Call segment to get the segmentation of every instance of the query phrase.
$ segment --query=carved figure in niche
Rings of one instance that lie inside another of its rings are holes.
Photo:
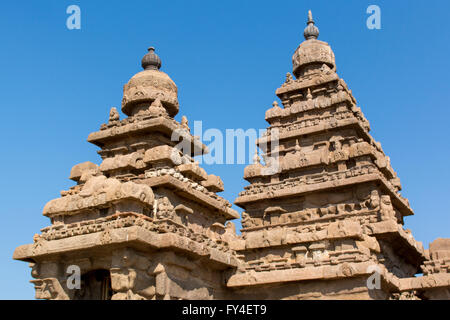
[[[304,152],[302,152],[302,151],[297,138],[296,143],[293,152],[290,152],[285,155],[282,162],[282,167],[284,170],[288,170],[294,168],[306,166],[308,163],[308,161],[306,157]]]
[[[242,214],[242,225],[246,228],[252,227],[257,225],[257,224],[254,219],[250,217],[250,215],[246,212],[244,211]]]
[[[110,269],[111,283],[111,287],[114,293],[111,299],[114,300],[135,299],[139,300],[144,298],[142,296],[136,293],[138,284],[142,282],[141,279],[137,280],[139,271],[136,267],[139,261],[137,255],[131,250],[119,250],[114,253],[112,264],[114,267]]]
[[[370,196],[370,205],[371,209],[375,209],[379,207],[380,205],[380,198],[378,190],[372,190]]]
[[[135,299],[140,299],[139,295],[135,294],[132,289],[134,288],[137,276],[136,270],[129,268],[111,268],[111,285],[114,292],[117,292],[112,296],[112,300]]]
[[[172,218],[174,213],[174,208],[170,201],[167,197],[163,197],[163,198],[158,199],[158,203],[157,218],[161,219],[164,218]]]
[[[237,239],[236,233],[236,229],[235,224],[230,221],[226,224],[225,228],[225,232],[222,237],[224,241],[229,243]]]
[[[154,117],[167,116],[167,112],[165,108],[163,106],[159,98],[156,98],[151,104],[148,110],[149,114]]]
[[[308,161],[307,162],[306,156],[304,152],[302,152],[301,147],[300,147],[298,139],[296,141],[296,145],[294,149],[295,150],[295,154],[298,159],[298,162],[300,166],[304,166],[307,165]]]
[[[383,220],[396,219],[395,214],[395,212],[392,205],[390,196],[388,195],[382,195],[381,198],[380,210],[381,220]]]
[[[113,106],[110,110],[109,116],[109,120],[108,122],[110,123],[115,122],[120,120],[120,117],[118,112],[116,108],[114,107]]]
[[[344,149],[343,150],[341,139],[343,138],[339,137],[332,137],[330,140],[331,147],[334,149],[331,153],[330,156],[331,161],[335,162],[340,161],[347,160],[349,155],[348,150]]]

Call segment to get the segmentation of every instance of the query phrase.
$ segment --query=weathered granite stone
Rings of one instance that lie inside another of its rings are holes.
[[[43,214],[51,219],[51,224],[33,237],[34,243],[17,247],[12,258],[29,262],[37,299],[372,299],[414,300],[419,299],[450,299],[450,239],[436,239],[427,251],[404,226],[404,217],[413,214],[408,201],[400,195],[401,183],[381,147],[369,134],[370,126],[345,82],[337,75],[334,54],[327,43],[317,40],[319,32],[310,12],[304,39],[293,55],[293,76],[288,72],[285,83],[275,91],[282,104],[274,102],[264,116],[269,125],[266,134],[255,142],[262,148],[263,165],[257,150],[253,163],[245,168],[244,177],[249,183],[234,202],[242,208],[242,235],[238,236],[231,220],[240,217],[229,202],[215,194],[224,190],[221,178],[207,173],[191,157],[207,153],[207,148],[191,135],[186,116],[179,123],[172,117],[178,113],[177,87],[167,74],[159,70],[162,63],[152,47],[142,60],[143,71],[133,76],[124,87],[122,110],[128,117],[121,120],[115,107],[110,110],[108,122],[89,136],[88,141],[100,147],[101,163],[84,162],[73,167],[70,176],[77,184],[46,205]],[[68,269],[76,265],[81,271],[81,287],[73,290],[68,281]],[[178,150],[172,138],[174,133],[192,147],[190,151]],[[279,136],[279,144],[276,151],[266,147],[274,134]],[[378,277],[378,286],[370,286],[374,277]]]

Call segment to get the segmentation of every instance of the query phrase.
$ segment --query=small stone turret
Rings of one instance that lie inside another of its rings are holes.
[[[311,11],[309,10],[307,26],[304,31],[305,41],[299,45],[294,54],[292,59],[293,63],[293,74],[298,78],[316,69],[320,68],[324,65],[335,72],[336,67],[335,64],[335,57],[333,52],[328,43],[318,40],[319,30],[315,24],[314,20],[313,20]]]
[[[160,58],[155,52],[155,47],[150,47],[147,54],[143,57],[141,63],[143,70],[132,77],[124,87],[124,92],[122,102],[122,112],[130,116],[144,112],[148,109],[155,100],[159,100],[167,112],[170,117],[174,117],[179,111],[179,106],[177,94],[178,90],[176,85],[168,75],[160,70],[162,64]]]

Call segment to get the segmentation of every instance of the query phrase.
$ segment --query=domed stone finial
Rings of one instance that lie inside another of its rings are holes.
[[[161,64],[161,60],[155,52],[155,47],[150,47],[147,54],[143,57],[141,63],[144,70],[137,73],[124,85],[122,104],[122,112],[127,115],[131,116],[143,111],[151,104],[154,105],[147,111],[152,111],[155,115],[163,113],[163,109],[167,111],[168,116],[173,117],[179,112],[179,106],[177,94],[178,90],[176,85],[170,77],[164,72],[160,70]]]
[[[308,17],[307,26],[304,31],[304,36],[306,40],[301,43],[296,50],[292,58],[293,64],[293,73],[297,79],[302,76],[314,70],[320,71],[323,73],[335,72],[336,70],[334,53],[328,43],[318,40],[319,30],[315,25],[311,12],[309,10]]]
[[[304,36],[306,40],[313,39],[317,39],[319,35],[319,30],[315,25],[315,23],[313,19],[311,10],[309,10],[308,15],[307,27],[305,28],[304,32]]]
[[[161,60],[157,54],[155,53],[155,49],[154,47],[150,47],[148,48],[148,52],[142,59],[142,60],[141,64],[144,70],[159,70],[161,66]]]

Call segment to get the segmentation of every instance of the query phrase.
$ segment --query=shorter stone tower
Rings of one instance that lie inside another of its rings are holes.
[[[72,167],[70,176],[77,184],[61,194],[61,198],[49,201],[42,213],[51,219],[51,225],[41,230],[42,234],[34,236],[34,243],[17,248],[13,258],[31,262],[33,280],[36,290],[36,298],[55,299],[202,299],[222,298],[223,294],[222,270],[236,266],[235,254],[228,246],[236,234],[232,223],[226,224],[227,220],[238,218],[238,213],[231,208],[231,204],[216,194],[224,189],[220,177],[207,174],[191,157],[207,153],[206,147],[191,135],[186,117],[179,123],[173,118],[178,112],[177,87],[167,74],[160,71],[161,61],[152,47],[142,60],[144,70],[134,75],[124,87],[122,110],[128,117],[120,121],[116,108],[111,109],[108,123],[102,125],[99,131],[89,134],[88,141],[100,147],[99,153],[103,160],[99,166],[88,161]],[[79,266],[82,276],[81,290],[70,290],[67,280],[72,271]],[[181,142],[186,148],[177,147]]]

